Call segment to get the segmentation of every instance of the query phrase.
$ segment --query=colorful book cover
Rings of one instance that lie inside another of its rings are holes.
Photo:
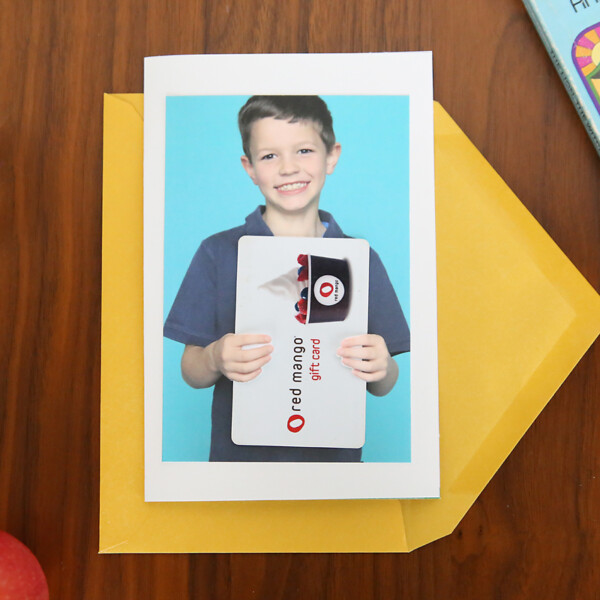
[[[548,52],[555,65],[596,149],[600,154],[600,2],[596,0],[524,0],[525,5]]]

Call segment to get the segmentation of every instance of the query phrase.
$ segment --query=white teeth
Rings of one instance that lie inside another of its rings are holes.
[[[284,191],[291,191],[299,189],[306,186],[308,184],[304,182],[298,182],[296,183],[286,184],[279,186],[278,187],[279,190]]]

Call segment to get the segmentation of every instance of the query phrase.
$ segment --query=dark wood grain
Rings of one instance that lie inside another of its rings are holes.
[[[600,290],[600,162],[520,1],[474,2],[468,0],[346,1],[297,0],[156,2],[144,0],[66,1],[0,0],[0,527],[21,539],[36,553],[48,577],[52,599],[268,598],[290,600],[311,598],[544,599],[597,599],[600,576],[600,410],[599,346],[591,348],[452,535],[407,555],[151,555],[98,556],[98,515],[102,126],[102,93],[143,91],[143,56],[156,54],[246,52],[334,52],[434,50],[435,95],[594,287]]]

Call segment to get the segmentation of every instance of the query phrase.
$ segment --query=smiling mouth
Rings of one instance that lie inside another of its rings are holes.
[[[287,183],[279,186],[274,186],[278,191],[285,192],[297,191],[303,189],[308,186],[308,182],[295,182],[291,183]]]

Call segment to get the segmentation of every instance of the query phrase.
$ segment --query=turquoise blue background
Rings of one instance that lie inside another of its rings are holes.
[[[203,239],[214,233],[240,225],[263,199],[241,166],[242,147],[237,125],[237,113],[248,97],[236,96],[167,97],[166,122],[165,250],[164,314],[166,318],[192,257]],[[342,147],[342,154],[334,174],[328,177],[321,196],[320,207],[332,213],[346,234],[366,240],[380,254],[410,325],[409,286],[409,208],[408,97],[390,96],[323,96],[333,116],[336,136]],[[164,338],[163,454],[163,461],[204,461],[208,459],[210,441],[212,388],[196,391],[182,381],[179,364],[184,345]],[[364,462],[410,462],[410,353],[396,357],[400,373],[399,380],[391,393],[381,399],[367,394],[367,427],[363,458]]]

